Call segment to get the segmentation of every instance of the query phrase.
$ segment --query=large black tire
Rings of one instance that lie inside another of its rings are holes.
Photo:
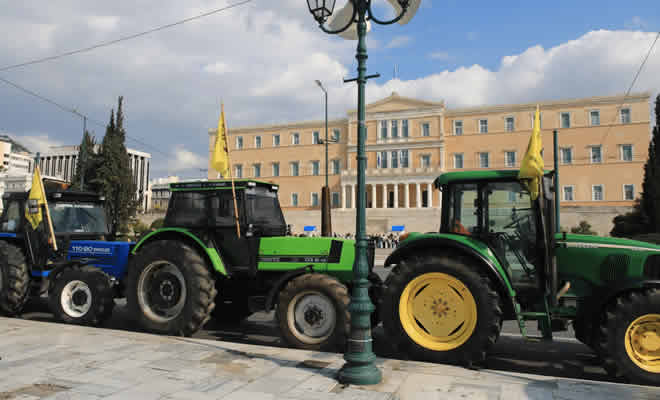
[[[637,384],[660,385],[660,351],[657,347],[657,343],[660,338],[660,288],[641,291],[629,292],[619,297],[607,307],[601,326],[601,347],[606,353],[602,356],[605,369],[612,375],[622,375],[631,382]],[[644,360],[644,356],[651,359]]]
[[[152,332],[171,335],[190,336],[199,330],[209,319],[214,306],[214,300],[216,296],[215,281],[210,267],[195,249],[182,242],[170,240],[160,240],[149,244],[139,251],[129,266],[127,284],[127,301],[131,318],[144,329]]]
[[[114,306],[114,295],[109,277],[96,267],[90,266],[68,268],[60,273],[55,280],[53,287],[49,294],[50,309],[58,320],[66,323],[89,326],[100,326],[111,316]]]
[[[501,301],[489,278],[474,265],[472,261],[459,255],[446,255],[440,256],[428,254],[402,260],[387,277],[382,305],[382,319],[387,338],[400,351],[407,352],[424,360],[470,366],[484,361],[488,351],[499,337],[502,319]],[[457,310],[473,310],[458,314]]]
[[[334,278],[325,274],[309,273],[292,279],[280,293],[276,314],[281,333],[284,340],[292,346],[301,349],[321,351],[344,351],[346,344],[346,340],[350,327],[350,315],[348,309],[350,300],[347,287]]]
[[[8,316],[15,316],[20,314],[28,299],[30,279],[29,271],[25,256],[22,250],[18,247],[12,244],[0,240],[0,312]]]

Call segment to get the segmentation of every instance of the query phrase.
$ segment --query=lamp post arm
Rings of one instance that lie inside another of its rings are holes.
[[[380,20],[374,16],[373,12],[370,5],[367,10],[369,20],[371,20],[381,25],[387,25],[395,23],[399,21],[406,14],[407,8],[403,8],[400,14],[395,18],[388,21],[384,21]]]
[[[336,30],[330,30],[326,28],[323,24],[324,23],[319,23],[319,28],[324,32],[330,34],[337,34],[343,32],[349,28],[353,23],[357,22],[356,15],[357,17],[357,8],[354,3],[353,9],[353,13],[347,24],[343,27]]]

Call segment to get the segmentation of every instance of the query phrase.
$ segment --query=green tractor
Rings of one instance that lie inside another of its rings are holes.
[[[528,191],[518,180],[518,171],[472,171],[444,173],[433,184],[443,192],[440,232],[402,235],[399,247],[385,260],[385,267],[394,267],[386,279],[381,314],[387,337],[399,347],[431,360],[468,365],[484,361],[489,350],[497,340],[504,320],[517,320],[523,336],[527,337],[525,321],[536,321],[544,339],[551,339],[554,331],[566,330],[569,323],[573,325],[577,339],[593,349],[603,361],[605,369],[612,374],[622,375],[634,383],[660,384],[660,246],[636,241],[558,232],[555,191],[557,178],[554,172],[545,173],[538,198],[533,201]]]
[[[171,196],[163,227],[144,236],[133,248],[127,279],[127,301],[131,315],[144,329],[159,333],[188,336],[200,329],[211,317],[221,322],[236,322],[255,312],[275,310],[282,337],[292,346],[304,349],[342,350],[349,330],[349,292],[355,253],[355,241],[328,237],[287,237],[287,228],[277,196],[278,185],[252,180],[235,180],[234,190],[230,180],[171,183]],[[371,273],[372,299],[376,302],[380,297],[378,290],[382,284],[376,274]],[[371,247],[369,268],[373,268],[373,245]]]

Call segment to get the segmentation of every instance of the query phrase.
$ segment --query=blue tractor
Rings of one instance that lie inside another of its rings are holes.
[[[122,280],[125,275],[130,250],[133,243],[106,241],[108,233],[103,197],[93,193],[69,191],[62,186],[46,184],[46,197],[56,239],[58,251],[54,251],[47,235],[32,230],[25,215],[28,204],[28,193],[8,193],[3,198],[4,209],[0,221],[0,313],[10,316],[19,315],[28,301],[32,299],[47,296],[50,309],[57,319],[63,322],[97,327],[110,317],[114,306],[114,298],[123,296]]]

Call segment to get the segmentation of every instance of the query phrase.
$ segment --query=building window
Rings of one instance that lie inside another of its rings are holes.
[[[278,163],[273,163],[272,166],[272,176],[277,177],[280,175],[280,164]]]
[[[479,164],[479,168],[489,168],[489,153],[487,152],[481,152],[479,153],[478,154]]]
[[[298,193],[292,193],[291,196],[291,205],[295,207],[299,206],[298,205]]]
[[[602,201],[604,196],[603,195],[603,185],[592,185],[592,200],[595,201]]]
[[[291,143],[294,145],[299,145],[300,143],[300,138],[299,133],[295,132],[296,133],[292,133],[291,138]]]
[[[317,176],[320,174],[320,162],[318,161],[313,161],[311,162],[312,168],[312,175]]]
[[[333,129],[332,137],[333,141],[338,142],[340,141],[340,130],[338,129]]]
[[[261,177],[261,164],[254,164],[253,167],[253,175],[256,179],[257,178]]]
[[[236,178],[242,178],[243,174],[242,173],[242,165],[235,165],[235,169],[234,174]]]
[[[530,124],[532,130],[534,127],[535,117],[535,113],[531,113],[533,114],[530,114]],[[543,119],[543,113],[541,112],[539,112],[539,129],[541,129],[543,125],[542,123]]]
[[[276,147],[280,146],[280,135],[278,134],[274,134],[273,137],[273,146]]]
[[[455,120],[453,124],[454,126],[454,135],[458,136],[463,135],[463,121],[461,120]]]
[[[602,161],[601,146],[599,145],[597,146],[591,146],[590,149],[590,154],[591,163],[601,163]]]
[[[430,124],[428,123],[423,123],[422,126],[422,136],[425,137],[429,137],[430,135]]]
[[[238,136],[237,138],[236,136],[236,149],[243,149],[243,138],[242,136]]]
[[[319,203],[319,196],[317,192],[313,192],[312,194],[311,192],[311,206],[314,207],[318,207]]]
[[[378,168],[388,168],[388,153],[387,151],[383,151],[378,153],[378,158],[377,160]]]
[[[340,193],[338,192],[332,192],[331,197],[331,206],[334,208],[339,208],[340,206]]]
[[[340,172],[340,160],[338,159],[333,159],[335,160],[331,160],[331,173],[334,175],[338,175]]]
[[[400,167],[403,168],[408,168],[409,166],[409,153],[407,149],[403,149],[405,150],[400,150],[399,155]]]
[[[626,161],[628,162],[633,161],[633,146],[630,144],[624,144],[622,145],[621,146],[621,159],[622,161]]]
[[[299,176],[299,162],[291,162],[290,165],[290,175],[293,176]]]
[[[506,117],[505,120],[505,128],[507,132],[513,132],[514,130],[515,123],[514,117]]]
[[[430,155],[422,155],[421,158],[421,167],[424,168],[428,168],[430,167],[430,163],[431,157]]]
[[[620,110],[620,120],[622,124],[627,124],[631,123],[631,119],[630,110],[629,108],[624,108]]]
[[[590,122],[592,126],[596,126],[600,125],[600,114],[599,110],[594,110],[590,111]]]
[[[624,184],[623,187],[623,199],[626,200],[634,200],[634,185],[632,184]]]
[[[381,134],[381,138],[383,138],[383,139],[387,138],[387,122],[386,120],[382,120],[380,124],[381,126],[380,130]]]
[[[394,150],[395,151],[391,151],[391,168],[398,168],[398,151]]]
[[[560,152],[561,162],[563,164],[572,164],[572,148],[560,148]]]
[[[261,148],[262,146],[262,140],[261,136],[255,136],[255,148]]]
[[[408,129],[408,120],[402,120],[402,137],[406,138],[409,136]]]
[[[565,129],[570,128],[570,113],[566,112],[562,112],[561,114],[560,112],[560,125],[562,129]]]
[[[563,186],[563,200],[566,201],[574,201],[574,188],[571,184],[570,186]]]
[[[464,166],[463,157],[463,153],[458,153],[460,154],[454,154],[454,168],[457,169],[462,169]]]
[[[516,163],[516,152],[514,151],[506,151],[505,154],[505,166],[508,167],[515,167]]]
[[[396,120],[392,120],[391,123],[391,137],[393,138],[397,138],[398,136],[398,121]]]
[[[486,119],[480,119],[479,122],[479,133],[488,133],[488,120]]]
[[[320,142],[320,140],[319,131],[314,131],[313,134],[312,144],[319,144]]]

